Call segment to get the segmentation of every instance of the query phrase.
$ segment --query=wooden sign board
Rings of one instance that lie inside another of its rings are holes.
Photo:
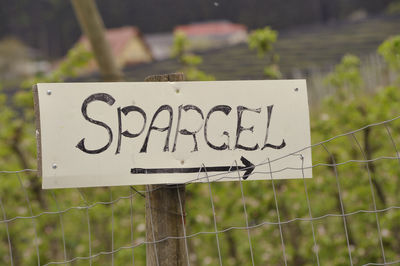
[[[219,181],[258,180],[271,179],[270,168],[274,179],[312,177],[311,149],[303,149],[310,146],[310,129],[306,82],[302,80],[290,80],[268,81],[168,82],[98,83],[55,83],[37,84],[34,89],[36,110],[39,172],[43,179],[43,188],[57,188],[156,184]]]

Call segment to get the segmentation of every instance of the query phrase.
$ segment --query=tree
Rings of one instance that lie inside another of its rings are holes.
[[[378,49],[378,53],[383,57],[390,68],[395,71],[400,72],[400,35],[398,35],[389,38],[382,43],[379,47]]]
[[[269,65],[264,68],[264,75],[268,78],[277,79],[281,78],[282,75],[279,69],[278,63],[279,61],[279,55],[274,52],[274,45],[277,40],[278,36],[278,32],[274,30],[267,26],[267,27],[260,29],[253,30],[250,34],[248,38],[248,45],[251,50],[257,50],[258,56],[262,58],[266,57]]]
[[[328,75],[325,79],[325,83],[334,87],[337,91],[338,96],[343,100],[346,98],[353,100],[355,95],[359,94],[359,90],[360,90],[363,83],[360,72],[360,60],[356,55],[346,54],[341,60],[340,64],[336,65],[334,71]]]
[[[172,57],[177,59],[180,64],[182,65],[182,69],[180,71],[184,72],[188,80],[196,80],[200,81],[215,80],[215,78],[211,75],[207,74],[203,71],[197,68],[202,62],[202,58],[199,56],[193,54],[188,51],[190,45],[189,41],[186,36],[183,32],[177,32],[174,36],[172,51]]]

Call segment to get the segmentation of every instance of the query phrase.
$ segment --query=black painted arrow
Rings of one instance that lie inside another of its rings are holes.
[[[245,172],[242,179],[246,180],[253,171],[255,167],[252,163],[242,156],[240,159],[244,166],[238,166],[237,168],[233,166],[225,166],[203,167],[181,168],[131,168],[131,174],[153,174],[174,173],[188,173],[211,172],[225,172],[237,170],[244,170]]]

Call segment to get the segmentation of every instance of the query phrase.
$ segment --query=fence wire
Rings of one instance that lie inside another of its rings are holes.
[[[182,199],[178,189],[179,208],[178,212],[183,226],[183,236],[172,235],[156,240],[153,230],[146,232],[145,211],[145,197],[161,187],[153,188],[142,186],[99,188],[43,190],[35,188],[35,182],[39,182],[34,169],[25,169],[18,171],[0,171],[0,265],[126,265],[144,265],[146,258],[146,246],[152,246],[156,254],[156,265],[162,265],[157,252],[157,244],[173,239],[184,239],[187,265],[389,265],[400,264],[400,158],[397,144],[400,140],[400,116],[390,120],[368,125],[359,129],[333,137],[279,158],[271,159],[266,156],[264,162],[257,164],[254,173],[265,175],[265,180],[255,181],[243,181],[236,161],[232,163],[230,171],[222,174],[213,174],[200,170],[196,179],[186,183],[186,200]],[[299,156],[302,165],[297,168],[272,169],[271,164],[289,156]],[[302,178],[295,180],[282,180],[274,178],[274,174],[295,169]],[[314,165],[305,167],[301,151],[312,149]],[[313,179],[305,179],[304,169],[313,168]],[[147,240],[147,234],[153,234],[152,241]],[[232,178],[231,172],[237,172],[237,176]],[[176,185],[163,188],[177,189]],[[237,182],[216,182],[226,180]]]

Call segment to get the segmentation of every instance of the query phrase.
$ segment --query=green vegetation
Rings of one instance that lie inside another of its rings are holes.
[[[79,75],[79,70],[85,67],[90,61],[93,57],[93,53],[89,51],[82,45],[78,45],[73,48],[69,50],[65,59],[61,61],[56,69],[47,75],[38,75],[32,79],[29,79],[22,82],[21,86],[24,88],[30,88],[34,84],[42,82],[61,82],[69,78],[75,77]]]
[[[26,78],[27,74],[26,66],[30,63],[29,49],[22,42],[17,39],[13,38],[5,38],[0,41],[0,81],[6,86],[12,85],[22,78]]]
[[[354,23],[343,23],[320,26],[316,25],[289,32],[280,33],[277,41],[274,46],[276,52],[280,57],[279,68],[284,78],[307,78],[307,85],[311,89],[313,102],[317,102],[325,96],[330,94],[330,88],[325,87],[322,81],[327,72],[336,64],[344,54],[350,53],[362,58],[364,62],[361,68],[369,68],[369,64],[364,64],[368,56],[375,53],[376,49],[388,36],[398,34],[398,26],[400,22],[400,17],[377,17]],[[265,79],[264,69],[269,63],[267,57],[261,58],[257,56],[257,52],[249,50],[247,43],[235,46],[206,52],[200,54],[203,60],[201,70],[212,74],[218,80],[232,80]],[[171,73],[182,67],[176,60],[166,60],[127,69],[124,76],[131,81],[142,81],[144,77],[156,73]],[[381,63],[373,60],[370,65],[376,69],[369,75],[384,78],[380,71]],[[313,78],[317,76],[321,82],[314,83]],[[367,81],[364,85],[369,88],[371,83]]]
[[[386,12],[391,15],[400,14],[400,1],[396,0],[396,1],[391,2],[386,9]]]
[[[58,82],[74,74],[77,69],[89,60],[91,56],[79,49],[70,52],[66,60],[59,64],[59,68],[48,76],[39,76],[23,82],[22,87],[15,95],[8,99],[5,93],[0,92],[1,106],[6,107],[0,109],[0,170],[36,169],[36,151],[33,100],[31,86],[39,82]],[[22,174],[6,175],[0,175],[1,180],[0,193],[0,208],[2,220],[12,217],[30,215],[48,210],[54,210],[60,207],[55,199],[56,192],[46,192],[41,189],[41,181],[35,172],[26,172]],[[40,233],[47,232],[53,232],[54,226],[58,221],[56,216],[46,217],[47,222],[43,222],[39,219],[22,221],[18,223],[10,223],[5,226],[0,226],[0,239],[8,239],[6,235],[7,229],[12,236],[13,265],[31,265],[37,263],[35,248],[31,241],[35,240],[42,243],[40,250],[42,261],[52,254],[57,254],[62,251],[54,248],[54,242],[61,235],[57,232],[47,237]],[[0,258],[1,264],[9,264],[11,260],[7,242],[1,242],[0,247]],[[65,197],[65,203],[73,199]],[[70,226],[66,226],[66,231],[74,228]],[[26,201],[28,197],[30,201]]]
[[[249,36],[248,41],[249,48],[252,50],[256,49],[260,58],[268,57],[269,65],[264,68],[264,75],[268,78],[277,79],[281,78],[282,74],[279,70],[278,61],[279,63],[279,58],[278,54],[274,53],[274,44],[276,43],[278,36],[278,32],[274,30],[267,26],[265,28],[252,31]]]
[[[390,68],[391,68],[396,71],[400,71],[400,36],[396,36],[389,38],[389,39],[379,46],[378,51],[384,58],[388,64]]]
[[[340,184],[345,191],[342,196],[345,204],[346,212],[356,211],[362,209],[373,210],[374,201],[378,210],[399,203],[400,183],[397,177],[400,171],[396,161],[390,160],[369,161],[382,156],[396,156],[396,146],[400,138],[399,132],[400,128],[399,120],[394,121],[377,127],[369,127],[356,133],[331,141],[323,147],[319,147],[317,151],[313,151],[314,163],[316,158],[325,158],[327,163],[337,163],[352,160],[362,160],[370,162],[359,165],[353,163],[328,169],[320,173],[316,167],[314,174],[324,174],[327,180],[334,180],[337,172],[340,179]],[[314,121],[312,129],[314,142],[322,141],[336,135],[374,123],[391,119],[399,115],[399,108],[400,92],[398,86],[391,85],[382,89],[376,94],[367,94],[363,89],[363,84],[359,70],[360,62],[358,58],[352,55],[346,55],[335,69],[325,80],[338,90],[336,94],[326,99],[319,109],[314,112]],[[358,259],[360,264],[370,261],[382,261],[382,254],[379,246],[376,222],[377,217],[380,223],[383,246],[385,251],[386,259],[398,260],[399,248],[399,240],[396,236],[399,232],[399,223],[400,213],[388,211],[376,217],[367,215],[349,216],[346,221],[349,238],[353,251],[353,259]],[[364,235],[373,232],[375,243],[367,241]],[[391,62],[393,57],[385,57],[390,68],[396,68]],[[391,46],[392,38],[383,43],[381,47]],[[336,252],[341,251],[344,257],[345,251],[335,248]],[[335,195],[337,201],[339,195]],[[338,201],[336,206],[340,206]]]
[[[349,54],[343,57],[341,63],[336,66],[334,71],[328,75],[325,79],[326,84],[331,85],[336,88],[337,92],[340,96],[341,100],[348,98],[354,100],[354,95],[361,87],[363,83],[362,78],[360,72],[360,59],[356,56]]]
[[[215,80],[215,78],[211,75],[206,74],[205,72],[198,69],[198,65],[202,64],[202,59],[201,57],[188,52],[189,42],[185,34],[181,32],[175,33],[173,45],[172,50],[172,57],[177,58],[182,67],[181,72],[185,73],[187,80],[192,81],[202,81]]]
[[[375,217],[371,188],[375,196],[375,204],[378,210],[400,205],[400,169],[398,160],[384,159],[371,162],[347,162],[351,160],[369,160],[383,156],[397,156],[397,147],[400,142],[400,119],[386,124],[368,128],[312,148],[314,164],[320,164],[313,169],[314,179],[235,182],[211,183],[218,231],[225,230],[218,234],[223,265],[251,265],[252,253],[256,265],[283,265],[281,241],[274,191],[277,199],[288,265],[315,265],[317,257],[313,251],[318,251],[318,258],[321,265],[350,265],[349,249],[354,266],[374,262],[383,263],[376,219],[380,222],[380,232],[387,262],[399,260],[400,248],[400,210],[393,208],[380,212]],[[40,264],[85,257],[70,264],[77,265],[88,265],[88,256],[135,245],[134,250],[128,248],[119,250],[113,254],[102,254],[93,258],[93,265],[110,265],[113,258],[115,265],[124,265],[132,263],[132,251],[137,265],[145,265],[145,255],[145,237],[144,197],[129,187],[46,190],[41,190],[36,173],[0,173],[0,220],[11,219],[8,223],[0,222],[0,264],[9,265],[11,261],[8,240],[9,231],[14,265],[37,265],[36,242],[40,256]],[[326,78],[326,83],[335,88],[337,92],[312,111],[312,141],[316,143],[348,131],[398,116],[400,108],[400,89],[398,84],[391,84],[375,94],[366,94],[364,90],[365,83],[360,74],[361,61],[355,55],[345,55],[342,60]],[[19,92],[11,99],[7,99],[6,94],[0,92],[0,106],[12,103],[15,109],[0,108],[0,170],[17,170],[35,167],[35,149],[32,101],[32,96],[29,88]],[[209,188],[209,184],[191,184],[187,186],[186,209],[186,224],[191,265],[219,265],[219,260]],[[91,58],[91,54],[81,53],[78,49],[70,54],[51,75],[23,83],[25,87],[40,81],[60,81],[72,75]],[[190,79],[209,79],[209,75],[189,74],[202,62],[199,57],[187,53],[187,39],[183,36],[176,36],[173,53]],[[390,70],[400,74],[396,36],[382,43],[379,49]],[[252,245],[251,254],[243,205],[242,187],[244,195]],[[255,47],[260,47],[266,56],[270,51],[271,38],[267,38],[268,46],[257,40]],[[344,220],[339,214],[343,212],[348,214]],[[310,223],[309,210],[315,219]],[[22,219],[31,215],[36,215],[34,219]],[[314,247],[313,232],[318,245]],[[190,236],[200,232],[208,233]],[[335,167],[329,165],[341,163]],[[305,193],[306,186],[309,198]],[[348,233],[346,239],[345,226]]]

